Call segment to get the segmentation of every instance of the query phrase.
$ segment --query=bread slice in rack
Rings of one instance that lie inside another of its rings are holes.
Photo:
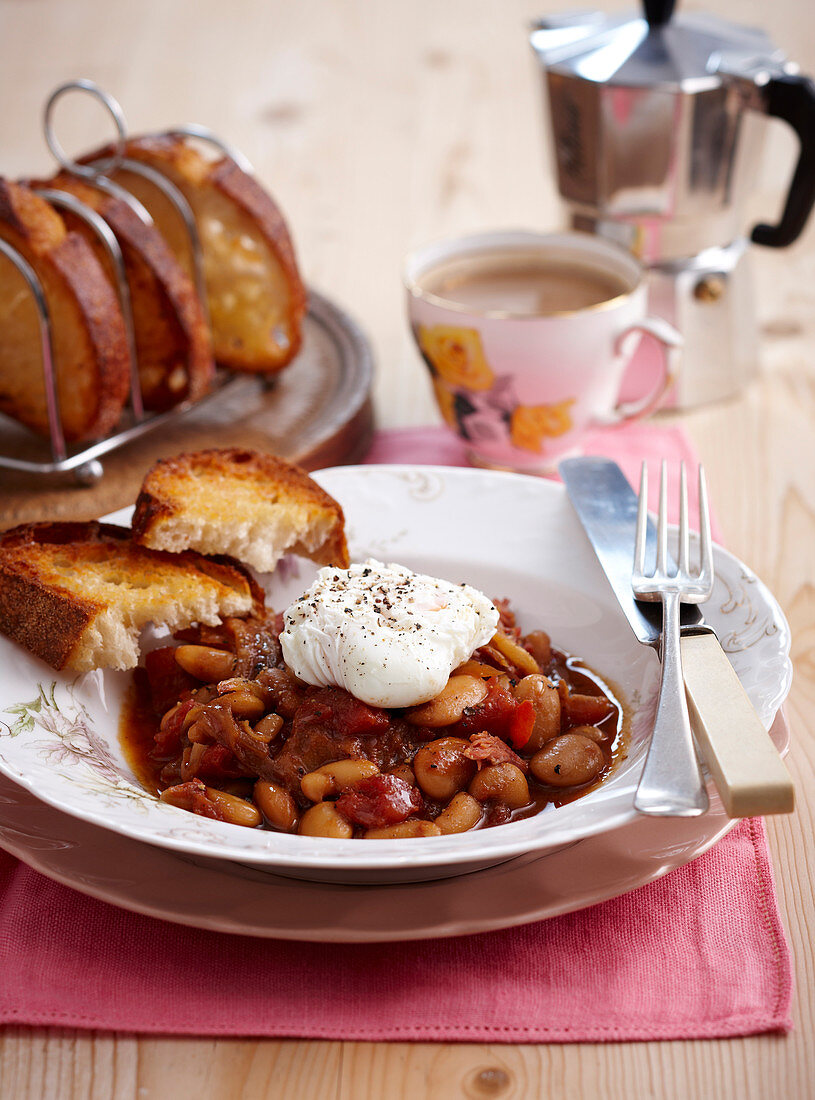
[[[235,562],[188,553],[175,555],[152,551],[132,541],[129,530],[108,524],[63,522],[22,525],[0,536],[0,630],[55,668],[82,671],[100,667],[123,669],[137,665],[139,631],[148,623],[161,624],[174,631],[195,623],[216,624],[222,617],[246,614],[262,605],[262,593],[246,571]]]
[[[36,181],[31,185],[69,194],[97,213],[106,221],[116,237],[123,254],[133,318],[137,362],[144,406],[149,410],[162,411],[183,401],[196,401],[209,390],[214,374],[214,364],[211,341],[203,306],[190,279],[154,225],[146,224],[125,201],[65,172],[47,181]],[[115,274],[109,256],[95,231],[82,219],[63,207],[58,210],[68,227],[82,235],[94,251],[115,286]]]
[[[50,316],[59,411],[66,441],[85,441],[105,434],[117,423],[129,391],[130,365],[126,331],[118,299],[104,271],[82,236],[68,231],[61,217],[32,189],[0,178],[0,236],[21,254],[34,270],[42,286]],[[21,275],[7,257],[0,255],[0,410],[42,435],[50,434],[43,376],[39,321],[34,300]]]
[[[293,246],[284,218],[271,196],[230,158],[224,157],[214,162],[204,157],[188,139],[170,134],[129,139],[123,155],[159,171],[181,190],[193,211],[201,241],[207,301],[217,361],[235,371],[276,372],[286,365],[299,350],[306,295],[297,267]],[[182,262],[190,265],[189,239],[178,215],[155,185],[135,173],[119,170],[111,177],[126,186],[148,208],[161,232]],[[100,150],[83,159],[90,161],[105,156],[111,150]]]
[[[342,507],[304,471],[274,456],[236,447],[186,454],[156,462],[143,482],[132,523],[135,538],[146,546],[176,552],[190,547],[203,553],[230,554],[261,572],[271,572],[283,554],[289,552],[306,556],[321,564],[347,567],[349,563]]]

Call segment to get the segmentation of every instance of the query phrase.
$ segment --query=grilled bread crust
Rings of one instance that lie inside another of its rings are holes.
[[[31,186],[60,190],[74,196],[101,216],[113,231],[122,250],[129,287],[142,396],[146,409],[163,411],[183,401],[194,401],[208,393],[214,374],[212,343],[203,307],[190,278],[181,266],[157,229],[144,223],[127,203],[66,173],[62,173],[47,181],[34,181]],[[113,282],[115,277],[106,251],[93,230],[83,221],[61,207],[60,213],[69,228],[85,238]]]
[[[284,553],[300,554],[322,564],[346,568],[349,563],[342,507],[304,471],[275,456],[236,447],[184,454],[157,462],[145,476],[132,521],[134,538],[148,547],[177,552],[192,548],[200,552],[228,554],[262,572],[271,572]]]
[[[263,605],[263,591],[239,563],[223,558],[205,558],[196,553],[170,554],[150,550],[134,542],[128,529],[97,522],[28,523],[0,535],[0,631],[55,668],[82,672],[96,667],[129,668],[138,664],[138,635],[148,621],[177,631],[198,622],[214,625],[227,616],[259,612]]]
[[[283,216],[270,195],[229,157],[212,162],[181,136],[168,134],[129,139],[124,154],[161,172],[181,190],[193,210],[201,240],[208,305],[216,361],[236,371],[273,373],[283,368],[300,348],[302,319],[306,308],[306,292],[298,271],[293,245]],[[113,175],[146,205],[159,229],[182,263],[190,264],[189,247],[179,229],[179,218],[152,184],[137,175],[122,170]],[[88,163],[110,154],[111,148],[99,150],[84,158]]]
[[[130,364],[126,332],[118,300],[105,273],[81,235],[67,231],[63,220],[40,196],[25,186],[0,178],[0,236],[19,251],[35,271],[41,283],[49,309],[60,415],[65,437],[70,443],[95,438],[111,430],[119,419],[129,391]],[[12,264],[2,257],[0,261],[0,409],[41,435],[49,435],[38,320],[32,298]]]

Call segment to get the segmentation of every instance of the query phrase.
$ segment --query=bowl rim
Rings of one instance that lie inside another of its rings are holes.
[[[111,818],[101,808],[81,806],[41,792],[34,782],[6,759],[0,735],[0,770],[41,800],[74,817],[138,840],[189,855],[230,860],[263,868],[331,870],[366,871],[458,866],[500,862],[528,852],[546,853],[604,831],[615,829],[637,817],[631,789],[619,791],[603,785],[567,806],[493,828],[449,836],[366,841],[308,837],[310,848],[317,840],[319,849],[328,842],[324,850],[306,852],[302,837],[268,831],[240,829],[240,834],[262,839],[262,843],[210,847],[205,836],[196,841],[188,835],[202,819],[159,801],[144,791],[135,792],[172,815],[183,815],[185,825],[183,838],[151,829],[137,828]],[[565,488],[559,483],[515,473],[458,467],[376,464],[334,467],[314,472],[315,480],[380,476],[406,479],[439,478],[456,483],[503,485],[513,483],[527,493],[549,495],[561,502],[565,500]],[[770,613],[778,632],[779,663],[783,664],[772,702],[772,721],[788,692],[792,676],[789,626],[775,597],[745,564],[718,544],[714,544],[717,575],[725,562],[731,572],[748,578]],[[574,828],[556,840],[557,829],[535,828],[542,820],[571,807],[583,808],[590,798],[592,807],[602,802],[604,812],[580,828]],[[208,822],[216,835],[232,838],[239,827],[220,822]],[[602,605],[624,619],[610,588]],[[113,522],[126,520],[132,509],[122,509],[104,518]],[[45,673],[43,680],[60,675],[38,661]],[[636,641],[631,634],[633,651],[653,652]],[[73,684],[101,674],[97,672],[74,679]],[[16,646],[7,639],[0,639],[1,645]]]

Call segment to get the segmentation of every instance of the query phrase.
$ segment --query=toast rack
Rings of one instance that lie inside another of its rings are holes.
[[[65,209],[84,222],[95,235],[109,259],[126,329],[131,365],[129,402],[115,431],[88,444],[67,445],[61,419],[55,372],[50,312],[43,288],[34,269],[16,248],[0,238],[0,252],[17,268],[34,302],[38,318],[39,340],[47,417],[49,456],[40,458],[22,458],[4,451],[0,436],[0,469],[47,475],[71,474],[78,485],[91,486],[103,477],[102,456],[167,423],[230,392],[257,384],[257,377],[237,376],[218,369],[209,392],[199,400],[181,402],[168,411],[153,413],[145,411],[140,383],[129,286],[121,248],[112,230],[98,213],[69,193],[54,189],[39,189],[39,194],[57,208]],[[91,80],[79,79],[60,84],[50,95],[44,108],[43,123],[45,142],[61,168],[83,182],[125,202],[142,222],[151,226],[154,221],[142,203],[122,185],[108,178],[117,168],[147,179],[161,191],[177,212],[189,238],[195,287],[208,319],[207,301],[200,240],[193,211],[181,191],[162,172],[125,156],[127,130],[123,110],[116,99]],[[92,164],[80,164],[66,154],[55,133],[53,117],[57,102],[70,91],[87,92],[104,106],[114,122],[117,137],[111,155]],[[234,161],[241,170],[254,175],[253,167],[246,157],[203,125],[191,124],[173,127],[168,133],[194,138]],[[20,427],[28,439],[34,434]]]

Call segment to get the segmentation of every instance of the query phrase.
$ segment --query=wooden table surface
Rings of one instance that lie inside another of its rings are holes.
[[[50,162],[40,131],[41,107],[53,85],[81,75],[95,79],[119,98],[134,132],[191,120],[205,123],[243,148],[288,215],[307,280],[347,307],[372,337],[379,367],[374,397],[380,427],[435,423],[436,409],[403,320],[399,261],[408,248],[438,235],[501,226],[557,227],[561,218],[543,135],[538,86],[524,31],[532,16],[561,6],[548,0],[237,0],[142,0],[138,5],[96,0],[0,0],[0,173],[14,177],[48,170]],[[763,374],[739,399],[681,417],[706,463],[715,507],[729,547],[755,569],[777,595],[792,625],[795,681],[787,709],[794,738],[789,762],[798,786],[797,814],[768,822],[779,897],[795,960],[794,1033],[723,1041],[550,1046],[157,1039],[75,1031],[8,1029],[0,1035],[0,1097],[19,1098],[277,1097],[398,1098],[636,1097],[801,1098],[815,1095],[814,973],[815,744],[815,219],[801,240],[786,252],[754,251]],[[815,15],[798,0],[717,0],[716,13],[765,28],[808,71],[815,72]],[[774,124],[749,213],[768,219],[776,212],[795,146],[783,124]],[[79,149],[109,132],[94,109],[73,112],[65,105],[65,143]]]

